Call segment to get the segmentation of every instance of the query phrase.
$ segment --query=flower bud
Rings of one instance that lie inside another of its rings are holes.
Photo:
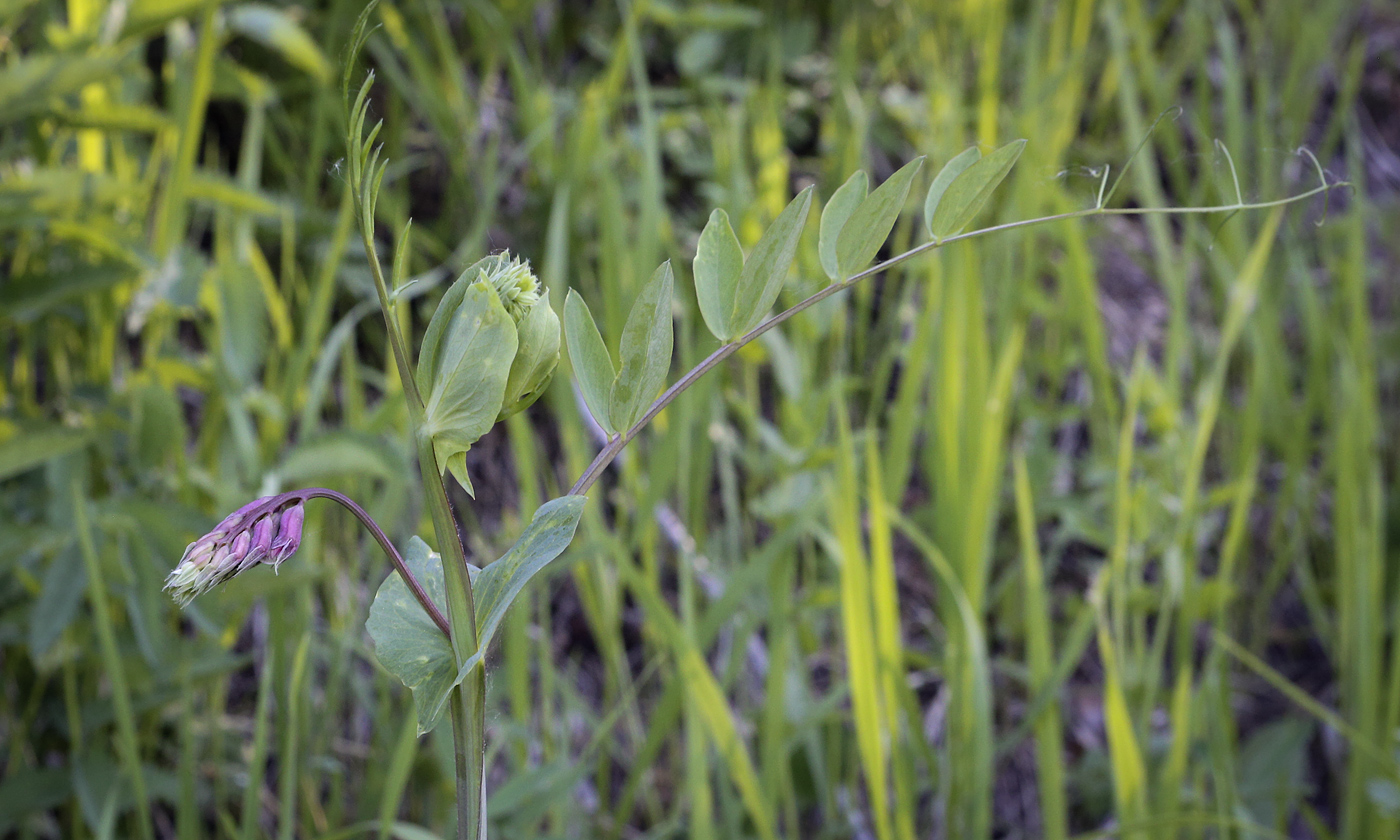
[[[466,270],[446,292],[430,322],[420,351],[416,382],[426,401],[423,434],[431,438],[441,471],[452,472],[469,492],[473,491],[465,470],[465,454],[496,422],[529,406],[544,392],[558,363],[560,344],[560,323],[528,262],[504,253],[483,259]]]
[[[249,512],[266,502],[266,497],[251,501],[227,516],[212,530],[208,536],[216,539],[233,534],[238,526]]]
[[[276,567],[294,553],[300,544],[304,521],[304,512],[300,497],[292,493],[252,501],[225,518],[207,534],[190,543],[180,561],[167,578],[165,588],[181,606],[241,572],[261,563],[267,563]]]
[[[254,556],[260,560],[270,554],[273,539],[276,533],[277,516],[275,515],[264,516],[254,524],[252,538],[252,546],[250,550],[250,557]]]
[[[304,519],[304,510],[302,504],[298,503],[281,514],[276,537],[272,540],[270,552],[271,562],[275,568],[292,555],[299,547],[301,541]]]
[[[479,273],[479,278],[484,279],[491,284],[507,313],[518,326],[525,315],[540,299],[540,283],[531,270],[529,262],[511,258],[507,250],[501,254],[483,259],[473,266]]]

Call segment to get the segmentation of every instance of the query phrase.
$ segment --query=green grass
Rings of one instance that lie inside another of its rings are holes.
[[[1368,167],[1365,79],[1394,71],[1365,39],[1397,23],[1346,3],[1078,2],[704,5],[649,3],[380,3],[366,54],[388,170],[375,215],[380,253],[405,256],[400,328],[417,341],[446,282],[481,256],[507,247],[532,261],[560,313],[570,287],[587,300],[613,359],[633,300],[662,259],[675,267],[675,378],[716,349],[695,300],[690,259],[712,208],[725,209],[745,250],[805,185],[817,195],[781,306],[822,288],[818,211],[857,167],[877,186],[913,157],[927,155],[885,254],[925,242],[921,198],[939,168],[968,145],[1030,141],[976,226],[1091,208],[1105,183],[1116,207],[1270,202],[1317,183],[1305,145],[1332,176],[1358,185],[1305,204],[1231,215],[1086,217],[949,244],[814,306],[726,360],[673,402],[594,488],[574,545],[507,613],[484,691],[492,837],[574,837],[1385,837],[1400,823],[1400,658],[1394,602],[1396,365],[1394,195]],[[348,192],[337,66],[362,5],[338,0],[298,7],[132,2],[121,17],[100,1],[19,2],[0,7],[0,755],[0,837],[451,837],[456,812],[450,728],[416,738],[411,697],[374,659],[363,621],[387,566],[349,515],[311,506],[304,548],[276,575],[253,571],[180,614],[159,588],[186,543],[249,497],[319,483],[357,498],[399,543],[435,534],[401,387]],[[471,557],[497,557],[545,500],[565,493],[602,445],[583,423],[566,356],[546,398],[472,447],[476,500],[452,497]]]

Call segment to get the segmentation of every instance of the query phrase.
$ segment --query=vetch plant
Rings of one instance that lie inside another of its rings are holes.
[[[583,298],[570,289],[561,321],[527,261],[507,253],[486,257],[463,272],[445,292],[414,355],[395,315],[395,294],[407,276],[408,228],[401,233],[387,278],[375,244],[376,203],[386,167],[376,142],[381,124],[367,128],[372,71],[351,99],[350,72],[367,37],[372,3],[360,15],[342,83],[348,114],[348,172],[358,223],[412,427],[421,476],[441,555],[415,536],[402,555],[363,509],[341,494],[316,487],[252,501],[189,546],[166,587],[181,604],[260,562],[278,567],[300,544],[304,503],[320,497],[344,505],[370,530],[396,570],[377,591],[367,624],[379,661],[412,690],[419,732],[431,731],[445,715],[453,726],[459,838],[485,838],[485,656],[508,608],[532,578],[563,553],[574,537],[588,491],[627,444],[681,392],[746,344],[819,302],[912,257],[953,242],[1058,220],[1100,215],[1214,213],[1281,207],[1338,187],[1325,179],[1314,189],[1276,201],[1246,203],[1237,191],[1234,204],[1187,208],[1110,208],[1115,189],[1106,168],[1093,208],[965,231],[1013,168],[1026,141],[1016,140],[984,156],[974,147],[951,159],[935,176],[922,204],[929,241],[872,266],[908,200],[925,158],[912,160],[871,191],[867,174],[858,171],[834,192],[821,211],[817,257],[831,283],[784,311],[768,316],[790,272],[815,199],[812,186],[798,193],[746,255],[725,212],[716,209],[700,235],[693,269],[700,313],[721,346],[668,387],[666,383],[672,360],[673,267],[663,262],[642,287],[625,322],[615,360]],[[472,494],[465,454],[495,423],[531,405],[549,385],[559,358],[562,332],[583,400],[608,440],[565,495],[541,505],[519,539],[502,557],[479,568],[468,563],[444,482],[448,473]]]

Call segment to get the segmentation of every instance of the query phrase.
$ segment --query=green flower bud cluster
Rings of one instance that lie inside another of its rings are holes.
[[[426,401],[423,433],[431,439],[440,469],[451,472],[469,493],[473,492],[465,467],[465,452],[497,422],[528,407],[544,392],[558,363],[560,345],[560,323],[529,263],[506,252],[485,258],[467,269],[449,288],[431,319],[419,354],[416,382]]]
[[[507,313],[517,325],[534,305],[541,299],[541,289],[538,280],[533,273],[528,261],[511,259],[508,252],[482,260],[473,268],[478,268],[478,276],[490,282]]]

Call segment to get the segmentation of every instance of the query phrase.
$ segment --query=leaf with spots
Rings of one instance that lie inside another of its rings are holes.
[[[457,669],[449,641],[412,595],[399,574],[391,574],[380,587],[372,604],[366,625],[374,644],[376,656],[383,666],[412,690],[420,735],[431,731],[439,721],[448,694],[455,684]],[[409,541],[404,562],[441,611],[448,612],[441,557],[416,536]]]

